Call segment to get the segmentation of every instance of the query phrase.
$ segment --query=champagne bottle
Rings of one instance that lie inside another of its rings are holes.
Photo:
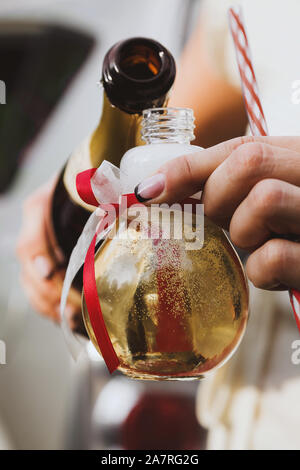
[[[76,190],[76,175],[80,172],[92,167],[98,167],[104,159],[118,166],[123,155],[128,149],[142,144],[140,137],[140,128],[142,109],[162,106],[166,103],[169,91],[174,81],[176,70],[174,59],[168,50],[159,43],[153,40],[139,37],[118,42],[107,53],[103,61],[102,80],[104,91],[103,108],[100,122],[96,129],[79,147],[71,156],[61,173],[53,195],[51,220],[56,240],[67,261],[90,214],[94,208],[83,202],[79,197]]]

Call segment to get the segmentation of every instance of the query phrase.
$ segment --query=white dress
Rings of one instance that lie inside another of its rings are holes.
[[[276,293],[259,290],[252,286],[250,290],[251,306],[251,315],[244,339],[237,353],[226,365],[201,384],[197,402],[197,411],[200,422],[209,429],[208,442],[208,449],[300,449],[300,365],[293,364],[291,357],[293,352],[292,343],[300,338],[289,302],[287,292]],[[300,30],[299,26],[300,8],[300,0],[245,0],[239,2],[242,6],[261,97],[269,129],[271,135],[300,135],[300,107],[293,98],[293,93],[300,77]],[[232,0],[204,0],[202,13],[210,50],[210,56],[215,69],[231,82],[239,86],[239,78],[236,66],[235,57],[227,22],[227,8],[236,2]]]

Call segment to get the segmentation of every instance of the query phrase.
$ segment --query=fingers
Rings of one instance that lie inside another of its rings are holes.
[[[150,201],[156,203],[166,202],[171,203],[179,201],[199,191],[202,187],[208,177],[223,160],[236,148],[248,139],[246,137],[231,140],[218,145],[211,148],[176,158],[162,166],[155,175],[164,175],[164,184],[158,189],[157,178],[150,177],[137,186],[135,192],[138,199],[144,202]]]
[[[43,199],[39,198],[39,194],[37,194],[25,201],[23,215],[23,223],[17,245],[17,253],[20,260],[24,263],[28,262],[29,260],[35,264],[36,269],[39,273],[41,277],[48,278],[54,270],[56,266],[55,258],[52,256],[46,232],[45,217],[44,213],[45,209],[45,205]]]
[[[54,321],[58,323],[60,322],[60,300],[63,282],[64,273],[61,271],[56,273],[51,279],[47,280],[41,279],[37,274],[31,263],[27,263],[24,268],[21,275],[21,281],[24,289],[33,308],[39,313],[50,318]],[[79,314],[81,317],[81,307],[80,295],[75,291],[71,290],[69,295],[65,313],[69,323],[73,325],[75,317]]]
[[[20,260],[22,267],[22,274],[21,279],[23,287],[33,308],[38,312],[50,318],[56,322],[60,322],[60,313],[59,308],[65,270],[62,267],[64,259],[59,249],[55,244],[51,228],[50,218],[51,198],[55,182],[53,179],[52,181],[40,188],[27,199],[24,205],[23,216],[23,223],[17,246],[17,254]],[[79,292],[72,289],[69,291],[68,302],[65,311],[65,315],[70,327],[73,331],[85,334],[85,330],[81,313],[81,297]]]
[[[23,209],[23,217],[22,226],[17,245],[17,255],[22,263],[30,259],[35,265],[41,276],[46,278],[50,276],[57,266],[62,263],[63,258],[58,247],[50,244],[49,239],[49,232],[48,228],[49,208],[53,187],[53,181],[36,190],[25,202]]]
[[[59,252],[49,241],[49,236],[47,228],[47,220],[52,193],[55,180],[53,180],[36,191],[25,201],[23,212],[23,219],[22,226],[17,245],[17,254],[21,263],[22,269],[22,283],[32,305],[35,310],[57,321],[59,320],[59,301],[61,293],[62,283],[62,273],[55,273],[60,266],[62,258]]]
[[[59,323],[60,319],[59,310],[59,302],[52,303],[54,299],[49,299],[42,289],[34,283],[30,277],[23,273],[21,276],[21,282],[24,290],[32,307],[36,312],[48,317],[58,323]]]
[[[291,234],[300,236],[300,188],[280,180],[265,179],[255,185],[233,214],[230,224],[230,235],[234,244],[243,249],[250,251],[264,243],[275,234],[282,234],[286,235]]]
[[[300,289],[300,244],[295,242],[278,239],[273,239],[268,241],[249,256],[246,266],[246,272],[251,282],[257,287],[264,289],[272,289],[278,286],[284,285],[296,289]]]
[[[42,297],[47,298],[48,302],[53,308],[57,306],[57,310],[59,306],[63,280],[63,272],[56,272],[50,279],[46,279],[40,276],[39,272],[36,269],[34,264],[28,261],[23,265],[22,275],[23,281],[30,282],[34,289],[37,294]]]
[[[53,309],[52,308],[45,297],[38,294],[37,293],[34,287],[28,278],[21,276],[21,284],[33,309],[38,313],[42,315],[46,316],[59,324],[59,310]]]
[[[243,145],[234,150],[226,160],[220,164],[210,176],[206,182],[202,199],[205,207],[205,213],[217,223],[222,226],[226,227],[234,211],[256,183],[267,178],[276,178],[296,185],[300,185],[300,153],[272,145],[256,142]]]
[[[221,226],[228,228],[231,219],[230,232],[234,241],[238,246],[253,251],[247,261],[247,272],[250,279],[258,287],[271,289],[285,287],[300,288],[300,244],[282,239],[269,239],[274,233],[281,234],[288,233],[299,234],[300,197],[299,193],[300,179],[300,137],[251,137],[234,139],[209,149],[180,157],[162,166],[156,173],[139,184],[135,189],[138,199],[149,204],[166,202],[171,203],[182,200],[203,189],[203,199],[205,213]]]
[[[164,176],[163,183],[153,180],[149,182],[148,178],[136,187],[136,194],[139,200],[146,203],[160,203],[164,202],[171,203],[180,201],[200,191],[208,178],[216,169],[220,165],[237,149],[246,145],[257,142],[260,144],[264,143],[290,149],[290,151],[300,152],[300,139],[296,137],[253,137],[249,136],[236,138],[222,143],[211,148],[176,158],[162,166],[156,173]]]

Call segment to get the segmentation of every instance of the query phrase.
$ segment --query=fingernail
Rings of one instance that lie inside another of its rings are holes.
[[[136,197],[140,202],[144,202],[159,196],[163,192],[165,185],[165,175],[162,173],[158,173],[146,179],[139,184],[135,188],[135,193]]]
[[[38,256],[34,258],[33,262],[36,270],[40,277],[44,279],[49,278],[53,270],[53,266],[49,259],[43,256]]]

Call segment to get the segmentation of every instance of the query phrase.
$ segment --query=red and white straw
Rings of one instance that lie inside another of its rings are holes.
[[[250,48],[243,20],[242,9],[238,6],[229,9],[229,24],[235,48],[238,67],[240,75],[244,100],[252,135],[257,136],[268,136],[268,131],[265,117],[259,96],[257,82],[251,59]],[[295,318],[299,330],[300,332],[300,293],[294,289],[290,291],[290,298]]]
[[[248,40],[243,21],[242,12],[241,7],[229,8],[229,24],[235,47],[237,60],[242,86],[244,99],[252,135],[259,136],[266,136],[268,133],[267,126],[262,106],[259,97],[257,82],[252,62]]]

